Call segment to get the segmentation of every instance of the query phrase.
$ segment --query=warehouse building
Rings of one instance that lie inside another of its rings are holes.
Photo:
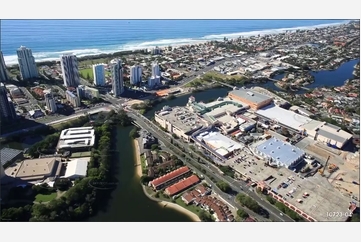
[[[303,161],[303,157],[305,156],[305,152],[302,150],[286,142],[285,142],[273,137],[269,139],[256,145],[257,146],[253,150],[256,155],[260,156],[269,162],[269,165],[274,166],[281,167],[285,167],[289,169],[293,169],[299,164]]]
[[[234,100],[247,104],[253,110],[257,110],[270,104],[273,102],[273,98],[270,97],[262,94],[250,89],[240,88],[241,89],[237,89],[230,91],[227,96],[233,100]]]
[[[331,147],[341,149],[352,139],[353,135],[343,130],[339,127],[325,122],[315,121],[309,123],[302,126],[304,129],[306,135],[312,138],[316,141],[318,141],[322,142]]]
[[[74,180],[74,179],[86,177],[88,164],[88,159],[84,158],[80,159],[76,159],[66,163],[66,169],[65,173],[64,178],[66,178]]]

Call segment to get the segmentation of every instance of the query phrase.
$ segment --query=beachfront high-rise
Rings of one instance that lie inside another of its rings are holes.
[[[160,71],[160,67],[159,67],[158,63],[154,62],[153,64],[152,62],[152,66],[151,68],[152,72],[152,76],[157,77],[155,76],[159,76],[161,75]]]
[[[57,108],[55,100],[51,91],[52,90],[45,90],[44,93],[46,107],[50,112],[55,113],[57,110]]]
[[[124,85],[123,74],[123,70],[121,62],[121,60],[117,60],[117,61],[112,67],[112,90],[115,97],[119,97],[124,91]]]
[[[37,67],[35,61],[35,59],[32,54],[32,50],[23,46],[17,49],[17,51],[18,61],[21,78],[24,80],[38,77],[39,75]]]
[[[76,88],[80,83],[80,77],[78,68],[78,64],[77,57],[74,55],[62,55],[60,61],[61,62],[62,74],[65,88],[66,87],[74,87]]]
[[[16,114],[15,108],[12,101],[11,100],[8,96],[7,93],[5,86],[3,83],[0,83],[0,115],[2,120],[10,121],[11,120],[16,119],[17,115]]]
[[[136,85],[142,81],[142,67],[138,65],[135,65],[130,68],[130,84],[132,85]]]
[[[97,64],[92,66],[93,70],[94,81],[94,85],[99,86],[104,86],[105,84],[105,73],[104,64]]]
[[[0,49],[0,82],[8,81],[9,79],[9,75],[8,75],[4,59],[2,51]]]

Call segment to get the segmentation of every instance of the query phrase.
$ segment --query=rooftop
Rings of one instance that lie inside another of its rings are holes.
[[[241,88],[239,89],[233,90],[229,92],[229,94],[244,98],[254,103],[258,103],[257,104],[267,100],[271,99],[271,97],[267,96],[250,89],[245,89]]]
[[[58,149],[72,147],[74,148],[79,147],[90,147],[94,145],[95,137],[95,132],[93,127],[81,127],[77,128],[73,128],[62,130],[59,140],[58,145]]]
[[[67,163],[66,171],[64,177],[66,178],[70,177],[74,175],[85,177],[87,172],[88,160],[89,159],[75,159],[77,160],[73,160]]]
[[[25,160],[18,164],[15,170],[12,166],[11,168],[6,170],[7,175],[18,178],[26,179],[29,178],[37,178],[42,179],[45,177],[50,176],[54,176],[56,170],[61,163],[56,159],[56,158],[52,157],[51,158],[29,159]]]
[[[242,145],[225,136],[218,132],[204,132],[206,133],[201,133],[197,138],[198,140],[202,140],[209,146],[218,153],[223,156],[235,150],[241,149]]]
[[[195,175],[193,175],[172,185],[165,189],[166,192],[171,196],[172,196],[192,186],[200,181],[200,179]]]
[[[1,165],[5,165],[6,163],[10,161],[23,152],[22,150],[13,149],[9,148],[2,148],[0,151],[0,153]]]
[[[165,120],[169,122],[177,128],[181,130],[185,133],[191,132],[200,128],[203,127],[203,122],[198,116],[198,115],[192,112],[186,108],[184,107],[176,107],[172,108],[168,108],[167,110],[156,113],[156,116],[161,119]]]
[[[302,126],[315,120],[311,119],[293,112],[282,108],[273,104],[271,104],[256,111],[256,114],[263,116],[271,120],[274,120],[284,125],[296,130],[303,130]]]
[[[345,221],[347,218],[340,216],[327,216],[327,212],[332,211],[347,212],[351,198],[344,196],[329,183],[327,179],[316,173],[313,177],[304,178],[290,170],[284,167],[278,168],[264,167],[263,163],[255,159],[256,163],[249,166],[244,165],[245,161],[243,161],[239,164],[233,164],[232,160],[230,162],[235,170],[257,182],[264,181],[273,190],[284,198],[286,198],[287,202],[306,213],[318,221]],[[287,184],[285,188],[278,188],[281,183],[285,183]],[[306,192],[310,195],[306,198],[303,198],[302,196]],[[293,198],[286,195],[286,193],[292,193]],[[298,203],[298,199],[303,199]]]
[[[272,137],[264,142],[258,145],[257,145],[256,149],[260,152],[269,157],[270,157],[281,166],[289,167],[289,166],[293,165],[294,161],[298,160],[301,157],[305,155],[304,151],[286,142],[284,142],[276,138]]]
[[[171,180],[186,173],[190,171],[190,169],[186,166],[184,166],[182,167],[164,175],[160,177],[155,179],[152,181],[150,182],[154,185],[152,186],[158,186]]]

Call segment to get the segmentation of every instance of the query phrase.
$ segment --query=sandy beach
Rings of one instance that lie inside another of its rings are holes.
[[[152,200],[157,201],[162,207],[166,207],[177,210],[178,211],[189,216],[192,220],[196,222],[200,222],[201,221],[197,215],[190,211],[177,204],[159,200],[159,199],[152,197],[148,194],[147,193],[143,184],[143,190],[145,194],[146,195]],[[139,143],[137,139],[134,139],[135,156],[136,164],[136,176],[140,177],[142,176],[142,172],[141,159],[140,154]]]
[[[135,150],[136,170],[136,175],[139,177],[143,176],[142,175],[142,171],[141,160],[140,153],[139,144],[137,139],[134,139],[134,146]]]
[[[174,209],[182,213],[187,215],[189,217],[195,222],[199,222],[201,221],[197,215],[183,207],[177,204],[163,201],[160,201],[159,203],[162,207],[166,207]]]

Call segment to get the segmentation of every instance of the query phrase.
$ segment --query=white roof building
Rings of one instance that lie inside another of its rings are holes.
[[[77,160],[73,160],[67,163],[66,171],[64,177],[65,178],[73,179],[85,177],[87,172],[88,160],[86,159],[75,159]]]
[[[82,148],[91,147],[94,145],[95,137],[95,131],[93,127],[79,127],[77,128],[73,128],[62,130],[59,140],[58,145],[58,149],[67,148]]]

